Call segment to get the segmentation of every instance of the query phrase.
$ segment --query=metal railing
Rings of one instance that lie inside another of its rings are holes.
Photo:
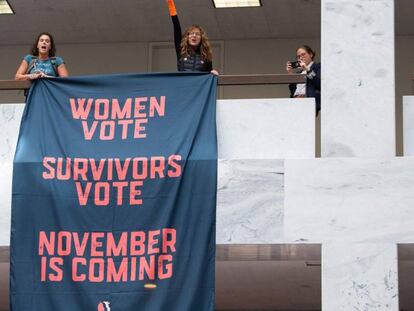
[[[412,88],[411,93],[413,96],[414,94],[414,74],[413,72],[411,79],[411,90]]]
[[[20,90],[27,89],[30,87],[31,83],[30,81],[24,81],[6,80],[0,80],[0,90]]]
[[[218,78],[218,86],[231,86],[254,85],[263,85],[280,84],[301,83],[305,83],[305,75],[301,74],[251,74],[247,75],[220,75]],[[0,90],[20,90],[27,89],[31,86],[31,81],[0,80]]]
[[[0,246],[0,263],[8,263],[9,261],[9,246]]]

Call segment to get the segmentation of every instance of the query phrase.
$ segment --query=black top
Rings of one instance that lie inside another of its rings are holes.
[[[171,16],[174,28],[174,40],[177,59],[177,67],[178,71],[199,71],[210,72],[212,69],[212,62],[205,60],[203,60],[199,49],[195,50],[190,56],[181,56],[181,49],[182,33],[180,23],[177,15],[173,15],[175,16]]]

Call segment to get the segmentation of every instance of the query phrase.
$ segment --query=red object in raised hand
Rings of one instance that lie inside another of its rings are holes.
[[[177,13],[175,5],[174,0],[166,0],[167,4],[168,4],[169,12],[170,16],[174,16],[178,14]]]

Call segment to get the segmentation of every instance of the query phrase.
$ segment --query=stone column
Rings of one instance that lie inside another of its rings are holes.
[[[321,143],[321,157],[395,157],[395,89],[394,44],[394,0],[322,0],[321,48],[322,78]],[[338,236],[337,242],[324,243],[322,247],[322,307],[323,311],[354,310],[398,310],[397,251],[397,244],[384,242],[382,237],[371,232],[377,239],[376,244],[362,244],[340,241],[348,238]],[[369,224],[369,218],[362,220],[355,215],[351,223],[365,222]],[[370,209],[363,205],[362,210],[366,212]],[[344,221],[343,217],[338,217],[337,221]]]
[[[285,161],[285,190],[283,223],[285,240],[304,243],[322,243],[322,311],[354,310],[377,311],[398,311],[397,250],[397,243],[413,243],[414,237],[412,222],[414,218],[414,182],[414,157],[395,157],[390,159],[380,158],[348,158],[298,159]]]
[[[362,157],[395,156],[395,100],[394,55],[394,0],[322,0],[321,51],[322,76],[321,147],[322,157]]]
[[[403,96],[403,132],[404,152],[404,156],[414,156],[414,96]]]

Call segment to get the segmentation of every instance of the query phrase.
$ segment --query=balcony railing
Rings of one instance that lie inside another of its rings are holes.
[[[301,74],[251,74],[247,75],[220,75],[218,78],[218,86],[231,86],[254,85],[263,85],[280,84],[301,83],[305,83],[305,75]],[[27,89],[31,86],[31,81],[0,80],[0,90],[20,90]]]

